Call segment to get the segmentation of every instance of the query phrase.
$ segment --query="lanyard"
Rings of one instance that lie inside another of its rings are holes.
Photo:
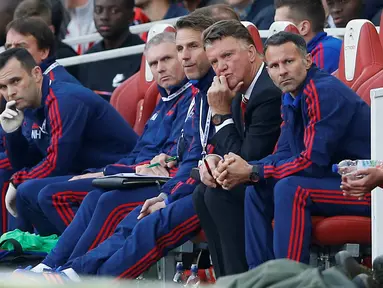
[[[165,103],[166,102],[170,101],[177,97],[190,87],[192,84],[189,82],[187,83],[179,89],[179,90],[172,94],[167,97],[162,97],[162,99]]]
[[[45,75],[46,75],[55,68],[60,65],[59,63],[55,61],[55,62],[50,65],[43,73]]]
[[[203,101],[201,98],[200,113],[200,124],[199,126],[201,142],[203,159],[206,155],[206,148],[208,140],[210,127],[211,119],[212,112],[210,107],[209,107],[207,115],[207,117],[204,130],[202,130],[202,117],[203,105]]]

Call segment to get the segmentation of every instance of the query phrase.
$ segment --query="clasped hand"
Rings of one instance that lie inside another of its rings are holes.
[[[249,181],[249,176],[253,167],[249,164],[239,156],[233,153],[228,153],[230,154],[225,155],[223,160],[219,160],[218,158],[215,158],[215,165],[210,164],[214,161],[209,156],[208,162],[210,169],[211,167],[212,175],[208,175],[207,170],[204,163],[201,164],[200,171],[201,181],[206,185],[210,187],[216,188],[218,183],[221,187],[226,190],[230,190],[234,187],[240,184],[245,183]]]

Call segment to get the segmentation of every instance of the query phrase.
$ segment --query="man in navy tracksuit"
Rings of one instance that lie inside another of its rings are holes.
[[[160,168],[146,169],[145,165],[152,161],[156,162],[156,156],[162,153],[173,156],[177,154],[177,145],[193,94],[190,83],[184,76],[183,69],[178,60],[176,48],[174,43],[175,39],[174,33],[162,33],[150,40],[146,47],[146,54],[147,60],[153,62],[152,69],[155,81],[166,88],[158,86],[161,95],[163,96],[155,109],[134,149],[128,155],[117,162],[100,169],[86,169],[89,173],[77,176],[68,181],[62,182],[61,178],[46,180],[53,184],[46,185],[39,183],[32,190],[38,193],[36,201],[30,200],[28,206],[34,206],[34,214],[45,215],[46,221],[32,221],[39,232],[47,233],[45,222],[49,221],[55,228],[56,233],[62,233],[71,222],[78,209],[83,198],[94,189],[92,182],[93,178],[124,172],[135,172],[155,174],[163,172]],[[122,192],[119,198],[117,193],[108,192],[103,199],[113,196],[113,203],[107,204],[103,202],[103,208],[99,217],[109,217],[119,203],[124,204],[131,196],[132,202],[138,202],[133,208],[149,198],[159,194],[158,189],[155,185],[148,190],[146,194],[140,193],[135,197],[130,193]],[[84,201],[97,203],[96,197],[101,197],[104,191],[96,190]],[[75,223],[69,230],[84,231],[85,227],[78,229]],[[170,169],[166,176],[174,176],[176,169]],[[76,236],[71,237],[71,243],[77,243],[73,239],[82,235],[76,231]],[[92,232],[100,233],[101,227]],[[75,197],[77,201],[73,201],[71,197]],[[69,244],[65,244],[65,248],[69,248]],[[120,218],[126,215],[121,213]],[[29,214],[29,218],[34,216]]]
[[[183,135],[178,142],[182,144],[183,149],[179,149],[180,160],[176,175],[161,187],[160,195],[147,200],[144,205],[140,205],[128,214],[118,225],[114,234],[100,244],[99,240],[90,238],[84,239],[90,227],[86,231],[79,241],[72,254],[64,259],[55,254],[55,248],[43,263],[51,267],[62,265],[64,269],[63,272],[70,277],[76,272],[80,274],[93,274],[108,275],[126,278],[135,278],[146,270],[171,249],[182,244],[196,234],[200,228],[199,221],[192,204],[192,193],[197,183],[189,177],[192,168],[196,167],[202,156],[202,143],[207,143],[207,137],[211,135],[212,130],[209,125],[205,125],[208,115],[208,109],[206,93],[212,82],[214,74],[206,57],[201,37],[202,31],[214,23],[213,19],[203,16],[190,14],[177,22],[177,32],[176,41],[179,58],[183,65],[185,73],[189,79],[197,80],[193,85],[194,96],[195,100],[192,111],[183,125]],[[97,211],[93,212],[90,226],[94,224],[102,208],[97,205]],[[85,222],[88,211],[84,210],[81,222]],[[205,148],[207,153],[212,152],[212,146],[208,145]],[[110,220],[105,221],[104,231],[108,231],[108,224]],[[73,222],[79,220],[81,208]],[[137,193],[141,190],[144,194],[146,189],[140,189],[132,192]],[[201,137],[206,141],[201,141],[200,133],[207,136]],[[97,241],[97,245],[93,245],[94,241]]]
[[[319,68],[331,73],[338,69],[340,53],[342,44],[341,40],[331,36],[328,36],[326,32],[324,32],[325,12],[321,0],[274,0],[275,12],[275,21],[288,21],[293,23],[298,29],[300,34],[305,40],[307,44],[307,51],[311,54],[313,61]]]
[[[25,189],[32,181],[27,180],[79,173],[89,166],[100,167],[120,158],[133,148],[137,137],[135,133],[117,112],[108,104],[96,97],[94,93],[81,86],[68,83],[52,81],[42,73],[30,54],[24,48],[14,48],[3,52],[0,56],[1,61],[0,82],[1,93],[8,102],[4,111],[0,116],[1,125],[5,133],[5,141],[6,151],[12,166],[17,172],[12,176],[5,200],[7,209],[13,216],[17,216],[16,204],[22,210],[22,202],[16,200],[17,189],[21,194],[27,195],[29,191]],[[28,117],[34,120],[31,133],[32,144],[23,135],[20,127],[24,119],[24,110],[28,111]],[[68,179],[70,176],[62,176]]]
[[[55,52],[55,44],[54,35],[46,23],[40,19],[31,17],[33,18],[23,18],[15,20],[9,23],[7,27],[7,31],[5,48],[8,49],[18,47],[24,47],[30,52],[36,62],[42,70],[43,74],[48,75],[51,80],[80,84],[63,66],[58,64],[54,56]],[[8,188],[8,180],[16,171],[11,165],[5,152],[5,148],[3,145],[3,137],[0,137],[0,172],[1,202],[1,212],[0,231],[4,234],[7,230],[11,230],[16,227],[13,219],[8,217],[5,205],[5,195]],[[32,121],[27,116],[22,124],[23,135],[30,140]],[[2,97],[2,107],[5,107],[5,101]],[[0,134],[3,135],[3,132],[0,128]]]
[[[281,134],[274,153],[261,160],[247,163],[235,154],[226,156],[226,162],[217,170],[217,181],[227,189],[238,183],[254,182],[254,186],[248,186],[246,193],[245,208],[246,250],[249,267],[253,268],[271,259],[278,258],[285,258],[308,263],[311,240],[311,215],[329,216],[340,215],[370,215],[370,193],[360,200],[356,197],[344,196],[340,188],[341,181],[340,176],[331,172],[331,165],[345,159],[370,159],[370,108],[355,93],[334,77],[318,69],[312,62],[311,56],[307,52],[304,40],[298,35],[285,32],[280,32],[269,38],[265,45],[265,58],[270,76],[278,87],[284,92],[282,109],[283,121]],[[272,222],[274,217],[275,224],[273,233]]]
[[[22,18],[16,19],[9,23],[7,27],[7,31],[5,47],[7,49],[21,47],[27,49],[41,69],[44,74],[49,76],[51,80],[55,80],[78,84],[80,85],[80,83],[77,79],[67,72],[65,68],[56,61],[55,52],[56,52],[54,35],[47,24],[42,19],[35,17],[31,17],[27,18]]]

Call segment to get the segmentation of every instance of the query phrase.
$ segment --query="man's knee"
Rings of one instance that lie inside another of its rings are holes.
[[[192,196],[193,204],[195,209],[198,210],[198,207],[200,207],[200,205],[205,205],[204,202],[204,195],[207,188],[205,185],[201,183],[195,189]]]
[[[98,189],[94,190],[93,190],[88,193],[87,194],[84,198],[82,202],[82,205],[86,205],[92,203],[97,203],[102,195],[105,193],[103,192],[105,191]],[[106,193],[108,193],[109,192],[104,192]]]
[[[301,188],[299,182],[300,177],[292,176],[281,179],[281,180],[278,181],[274,187],[274,201],[276,201],[279,199],[289,200],[293,200],[295,198],[296,194],[300,192]]]
[[[24,201],[30,199],[37,197],[34,195],[39,192],[37,191],[36,190],[36,182],[39,180],[38,179],[34,180],[28,180],[24,182],[17,187],[17,190],[16,199],[19,199]]]

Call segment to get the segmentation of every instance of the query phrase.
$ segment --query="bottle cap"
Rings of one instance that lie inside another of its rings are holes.
[[[334,173],[338,173],[338,164],[333,164],[332,166],[332,170]]]

